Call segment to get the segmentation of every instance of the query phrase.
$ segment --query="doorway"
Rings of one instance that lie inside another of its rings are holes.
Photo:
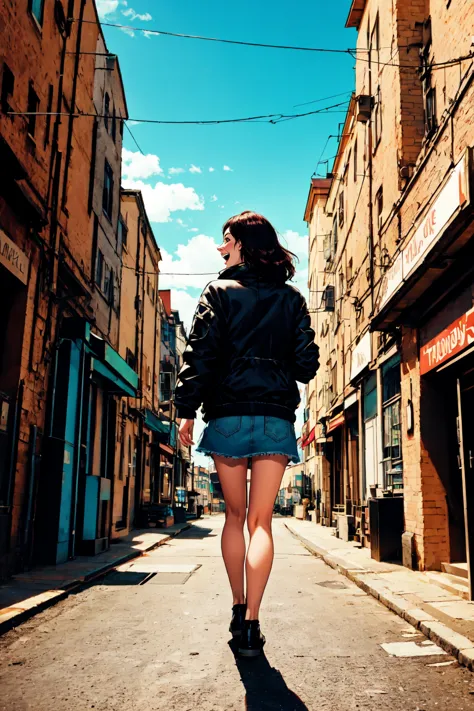
[[[463,510],[465,530],[466,554],[466,564],[465,573],[462,565],[459,569],[460,574],[468,579],[470,600],[474,600],[474,589],[473,570],[474,560],[474,367],[457,379],[459,464],[462,478]]]

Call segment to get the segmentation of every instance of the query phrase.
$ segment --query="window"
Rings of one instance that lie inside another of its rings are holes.
[[[366,380],[364,384],[363,414],[364,421],[372,419],[377,415],[377,377],[374,371]]]
[[[147,387],[150,391],[152,384],[152,382],[151,369],[149,365],[147,368]]]
[[[397,354],[382,366],[382,406],[383,416],[382,420],[383,434],[383,463],[386,486],[391,489],[403,488],[403,471],[401,441],[401,391],[400,358]]]
[[[155,289],[152,278],[148,275],[147,282],[147,293],[150,299],[153,304],[155,303]]]
[[[116,115],[115,106],[113,109],[112,121],[111,130],[111,135],[114,142],[115,144],[116,140]]]
[[[436,88],[431,85],[431,73],[423,80],[424,94],[425,127],[425,133],[428,138],[436,131],[437,126],[436,103]]]
[[[96,283],[101,290],[102,286],[104,277],[104,257],[103,253],[99,250],[97,254],[96,273]]]
[[[127,245],[128,229],[124,221],[122,216],[119,217],[117,232],[117,247],[119,252],[124,246],[126,248]]]
[[[354,259],[350,258],[347,264],[346,269],[346,280],[349,288],[352,286],[353,278],[353,260]]]
[[[371,35],[370,45],[371,55],[372,60],[376,65],[377,70],[379,69],[380,57],[380,43],[379,20],[379,16],[377,15]]]
[[[104,99],[104,122],[107,132],[109,131],[109,127],[110,107],[110,97],[108,93],[106,91]]]
[[[114,277],[113,270],[105,263],[104,274],[103,292],[108,302],[113,302],[114,281]]]
[[[126,348],[126,361],[129,366],[133,369],[135,369],[136,361],[135,355],[133,353],[129,348]]]
[[[36,120],[37,118],[36,113],[39,107],[39,100],[37,95],[34,90],[32,82],[30,82],[29,87],[28,96],[28,100],[27,113],[32,115],[27,115],[28,127],[28,133],[30,137],[34,138],[36,129]]]
[[[381,139],[382,129],[382,105],[381,90],[380,86],[378,86],[375,98],[374,117],[372,125],[373,133],[373,151],[375,151]]]
[[[383,218],[383,187],[381,186],[376,194],[376,200],[377,220],[377,224],[378,232],[380,232],[382,228]]]
[[[45,132],[44,139],[44,149],[48,144],[50,139],[51,119],[51,115],[53,104],[54,87],[50,83],[48,91],[48,96],[47,111]]]
[[[45,0],[29,0],[29,9],[32,14],[41,26],[43,22],[44,8]]]
[[[106,215],[110,220],[112,219],[113,205],[113,199],[114,181],[113,172],[111,166],[106,159],[104,170],[103,202],[103,210]]]
[[[357,181],[358,173],[358,142],[356,138],[354,145],[353,166],[353,179],[355,183]]]
[[[1,95],[1,110],[5,113],[13,110],[9,100],[13,98],[14,88],[14,84],[15,80],[13,74],[6,63],[3,66],[2,82]],[[11,118],[13,119],[13,115]]]
[[[338,204],[338,217],[339,225],[341,228],[344,224],[345,215],[344,206],[344,191],[341,191],[339,195]]]

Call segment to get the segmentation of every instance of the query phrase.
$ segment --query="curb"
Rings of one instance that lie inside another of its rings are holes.
[[[190,528],[192,524],[189,523],[179,530],[171,533],[145,550],[137,550],[124,554],[121,558],[105,564],[88,574],[70,582],[59,591],[49,590],[26,599],[20,603],[22,607],[17,608],[13,605],[10,613],[3,614],[0,623],[0,636],[21,624],[37,614],[51,607],[75,593],[88,584],[102,577],[115,568],[131,560],[139,557],[159,547]]]
[[[292,528],[290,524],[284,523],[290,533],[301,542],[310,553],[320,558],[330,567],[336,570],[354,583],[366,593],[370,595],[418,630],[453,657],[462,665],[474,672],[474,642],[468,638],[463,636],[437,620],[431,615],[420,608],[413,608],[410,603],[401,596],[386,590],[381,591],[363,579],[364,570],[360,568],[350,568],[344,565],[340,558],[333,556],[326,550],[318,546],[302,536]]]

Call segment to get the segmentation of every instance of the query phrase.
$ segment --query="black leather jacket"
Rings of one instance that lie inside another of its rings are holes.
[[[257,271],[246,265],[237,265],[225,269],[216,280],[209,283],[202,293],[195,314],[175,392],[175,401],[178,417],[192,419],[201,405],[204,421],[231,415],[271,415],[294,422],[296,409],[301,401],[296,381],[307,383],[314,377],[319,366],[319,350],[316,344],[305,299],[296,288],[283,282],[273,283],[264,280]]]

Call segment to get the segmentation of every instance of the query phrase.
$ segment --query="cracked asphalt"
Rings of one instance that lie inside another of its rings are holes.
[[[5,711],[149,711],[157,709],[172,711],[282,710],[287,711],[334,709],[338,711],[388,709],[392,711],[474,711],[474,675],[447,655],[393,657],[380,645],[401,642],[400,650],[430,646],[422,635],[309,552],[286,530],[283,519],[274,519],[276,558],[260,618],[267,641],[263,658],[242,660],[235,657],[228,631],[231,599],[220,551],[220,533],[224,520],[219,514],[202,520],[172,541],[33,618],[0,639],[0,710]],[[193,566],[200,566],[190,575]]]

